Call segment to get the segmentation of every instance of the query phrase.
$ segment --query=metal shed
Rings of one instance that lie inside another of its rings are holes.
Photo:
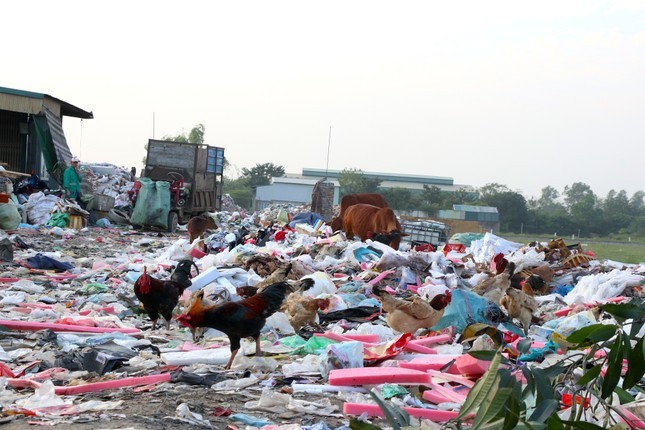
[[[58,183],[62,183],[62,175],[72,156],[63,131],[62,124],[63,117],[67,116],[85,119],[93,119],[93,114],[48,94],[32,92],[4,87],[0,87],[0,162],[4,164],[6,169],[23,173],[30,173],[34,171],[43,179],[47,179],[51,176]]]

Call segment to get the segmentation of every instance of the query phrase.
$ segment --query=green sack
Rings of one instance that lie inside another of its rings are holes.
[[[13,230],[17,228],[21,222],[22,218],[20,214],[16,205],[9,203],[0,203],[0,229],[9,230]]]

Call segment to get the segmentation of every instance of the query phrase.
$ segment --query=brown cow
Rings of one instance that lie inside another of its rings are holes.
[[[382,195],[377,193],[364,193],[362,194],[349,194],[342,197],[340,204],[340,211],[338,216],[333,218],[330,225],[332,231],[337,231],[343,229],[343,218],[346,211],[350,206],[357,204],[367,204],[382,208],[388,207],[388,204]]]
[[[362,241],[379,236],[386,239],[388,245],[396,250],[399,248],[401,237],[408,236],[408,234],[403,233],[401,226],[393,210],[388,207],[382,208],[372,205],[359,203],[349,207],[345,213],[343,220],[343,226],[348,239],[358,236]]]
[[[195,216],[190,219],[187,225],[187,229],[190,238],[189,241],[191,243],[197,238],[204,239],[205,233],[209,230],[214,230],[218,228],[214,220],[210,216],[202,214],[202,215]],[[203,245],[204,252],[206,250],[205,244]]]

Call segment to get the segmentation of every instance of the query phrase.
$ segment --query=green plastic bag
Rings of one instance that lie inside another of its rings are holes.
[[[51,218],[47,221],[46,225],[52,227],[56,227],[65,228],[70,224],[71,220],[68,214],[59,212],[52,214]]]

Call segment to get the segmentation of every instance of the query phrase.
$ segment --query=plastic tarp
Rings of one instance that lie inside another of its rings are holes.
[[[43,107],[44,115],[38,115],[34,116],[34,123],[36,132],[36,136],[42,152],[48,172],[55,178],[57,182],[62,184],[63,173],[72,155],[63,132],[61,119],[48,109]]]

